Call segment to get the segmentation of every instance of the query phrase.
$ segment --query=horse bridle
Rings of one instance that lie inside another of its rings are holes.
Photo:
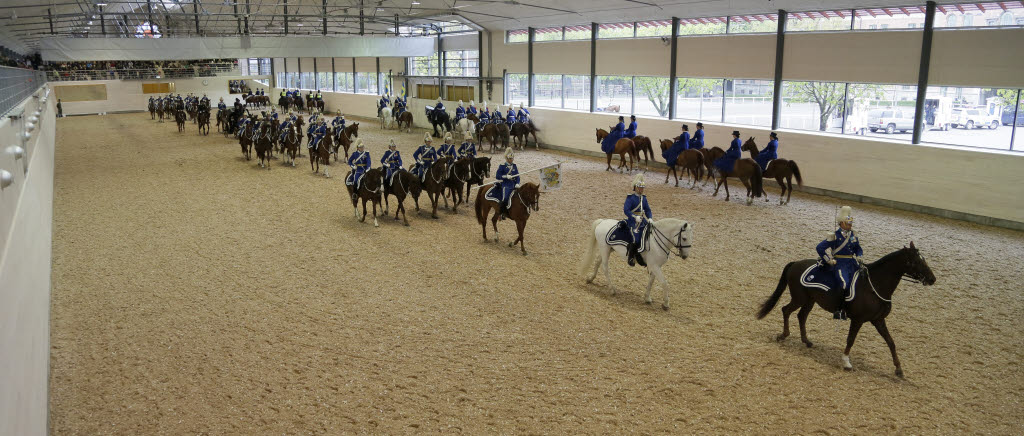
[[[678,251],[673,251],[667,244],[671,243],[672,239],[667,236],[656,227],[652,221],[649,225],[650,225],[655,236],[655,241],[661,249],[670,254],[674,254],[682,258],[682,249],[686,248],[690,248],[693,244],[683,244],[682,239],[682,233],[688,227],[688,223],[684,223],[684,224],[677,233],[675,237],[675,244],[671,245]]]

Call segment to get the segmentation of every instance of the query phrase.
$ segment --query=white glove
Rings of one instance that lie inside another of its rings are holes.
[[[829,258],[827,262],[828,264],[833,266],[836,265],[836,260],[833,258]]]

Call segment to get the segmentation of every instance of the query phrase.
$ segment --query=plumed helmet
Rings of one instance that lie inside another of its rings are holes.
[[[442,101],[440,97],[437,98],[437,103],[441,103]]]
[[[342,115],[342,111],[339,109],[337,112],[337,113],[340,117]]]
[[[512,159],[516,156],[515,155],[514,151],[510,148],[506,150],[505,157],[507,159]]]
[[[448,142],[452,141],[453,139],[451,132],[446,132],[444,138],[445,141]]]
[[[364,147],[363,142],[361,138],[357,138],[357,139],[354,144],[357,149],[363,148]]]
[[[485,100],[483,103],[483,107],[486,109],[488,106],[488,104]]]
[[[458,102],[458,106],[461,106],[459,107],[463,106],[463,101],[460,99]]]
[[[637,174],[633,181],[633,185],[632,185],[634,188],[639,187],[645,187],[645,179],[643,174],[641,173],[642,174]]]
[[[429,133],[425,133],[424,136],[424,142],[432,142],[432,139]]]
[[[848,223],[852,224],[854,219],[852,215],[852,208],[849,206],[842,206],[837,214],[836,219],[837,224],[842,223]]]
[[[474,100],[471,100],[470,102],[470,106],[475,106],[475,104]]]
[[[389,148],[393,148],[396,147],[396,143],[395,143],[394,139],[390,139],[389,142]]]

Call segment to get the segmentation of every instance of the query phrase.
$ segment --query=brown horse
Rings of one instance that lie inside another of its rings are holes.
[[[287,128],[287,133],[283,142],[281,142],[283,153],[286,157],[282,163],[288,164],[290,162],[292,167],[295,167],[295,161],[302,137],[301,134],[296,133],[296,127],[292,125]]]
[[[252,124],[247,124],[240,128],[238,135],[239,143],[241,147],[241,150],[246,160],[250,161],[253,143],[252,137],[253,139]]]
[[[510,130],[508,124],[502,123],[495,125],[496,129],[495,135],[500,142],[503,150],[509,148],[510,138]]]
[[[210,130],[210,119],[211,115],[209,110],[199,112],[197,116],[199,133],[204,135],[208,135]]]
[[[526,255],[524,236],[524,229],[532,211],[539,211],[539,198],[541,193],[537,184],[533,183],[526,183],[512,193],[511,207],[509,208],[508,215],[516,224],[519,237],[508,244],[510,248],[519,242],[522,254]],[[491,220],[495,235],[494,241],[498,243],[498,234],[497,223],[500,218],[500,206],[497,202],[485,199],[485,194],[489,187],[483,187],[478,190],[475,202],[475,208],[477,220],[482,227],[484,240],[487,241],[486,222],[491,209],[495,209],[495,214]]]
[[[437,211],[438,202],[445,189],[445,184],[448,173],[448,168],[452,160],[448,157],[441,157],[434,162],[426,173],[425,181],[423,183],[423,188],[431,202],[432,208],[431,217],[438,220]]]
[[[763,174],[764,178],[774,178],[782,189],[780,196],[780,205],[788,204],[793,190],[792,179],[796,178],[798,186],[802,186],[802,177],[798,166],[795,161],[780,158],[771,160],[768,164]],[[752,159],[756,160],[759,154],[758,148],[752,137],[742,146],[741,150],[745,151],[749,151]],[[767,200],[767,193],[763,192]]]
[[[466,116],[466,118],[472,121],[477,124],[480,122],[478,117],[477,116],[477,115],[471,113],[467,113]]]
[[[358,122],[354,122],[354,123],[348,126],[344,129],[344,133],[351,138],[351,137],[355,137],[358,138],[359,124]]]
[[[639,162],[639,156],[633,141],[627,138],[621,138],[616,142],[615,147],[612,153],[607,153],[607,171],[615,171],[610,167],[610,163],[613,154],[619,154],[620,160],[620,165],[615,169],[621,170],[626,164],[626,156],[629,155],[629,171],[633,171],[634,159]],[[596,142],[600,144],[604,138],[608,136],[608,131],[598,128],[596,131]]]
[[[909,246],[884,256],[875,262],[862,267],[852,290],[852,300],[847,301],[845,309],[851,322],[843,358],[844,369],[853,370],[849,355],[859,330],[865,322],[871,322],[889,347],[895,367],[896,376],[903,378],[903,373],[893,340],[887,328],[885,320],[892,308],[892,296],[903,277],[927,286],[934,285],[936,278],[912,241]],[[801,274],[817,262],[814,258],[789,263],[784,268],[775,292],[762,304],[756,319],[763,319],[777,304],[787,285],[790,291],[791,301],[782,308],[784,326],[783,331],[776,339],[781,342],[790,335],[788,322],[790,314],[799,308],[798,317],[802,342],[809,348],[814,344],[807,338],[806,319],[816,303],[827,311],[836,311],[843,293],[835,290],[826,292],[801,285]]]
[[[165,111],[163,105],[164,104],[157,104],[156,107],[156,111],[158,118],[159,122],[162,123],[165,116]]]
[[[510,133],[514,144],[518,142],[518,148],[523,149],[528,143],[529,136],[532,135],[535,143],[535,149],[539,149],[539,142],[535,133],[539,131],[532,122],[524,123],[518,123],[513,124]]]
[[[152,121],[156,119],[156,117],[157,106],[156,102],[151,100],[148,104],[148,111],[150,112]]]
[[[637,162],[639,166],[639,153],[643,151],[645,168],[649,168],[649,160],[655,160],[655,156],[650,138],[640,135],[636,135],[632,140],[637,151]]]
[[[299,143],[301,146],[303,128],[305,127],[304,123],[304,119],[302,115],[298,115],[296,120],[294,124],[297,133],[299,137]],[[297,157],[302,157],[301,150],[300,146]]]
[[[729,201],[730,195],[727,182],[727,178],[731,177],[738,178],[747,189],[746,199],[748,205],[752,204],[754,197],[761,197],[763,190],[763,176],[760,166],[753,159],[744,158],[736,161],[733,170],[729,172],[719,171],[716,167],[714,171],[718,176],[718,182],[712,196],[716,197],[720,187],[725,186],[726,196],[725,201]],[[712,147],[709,152],[705,155],[705,159],[709,158],[713,162],[725,154],[724,150],[718,147]]]
[[[367,210],[366,205],[367,201],[372,201],[372,210],[374,221],[374,226],[379,228],[379,223],[377,217],[377,209],[381,204],[384,185],[383,174],[381,168],[371,168],[364,173],[357,193],[355,185],[346,185],[350,197],[353,205],[354,215],[360,222],[364,222],[367,215]],[[357,204],[358,200],[362,200],[363,213],[361,218],[359,217]],[[353,173],[349,172],[346,179]]]
[[[346,159],[349,157],[349,149],[352,145],[352,141],[347,134],[348,128],[344,129],[334,129],[332,133],[334,137],[334,142],[332,152],[336,161],[338,160],[339,148],[342,148]]]
[[[316,150],[309,148],[311,168],[315,173],[319,173],[319,166],[324,164],[324,176],[329,178],[328,165],[330,160],[332,145],[332,135],[328,134],[317,144]]]
[[[470,198],[471,188],[474,184],[481,186],[484,180],[490,177],[491,163],[491,157],[477,157],[472,159],[469,178],[466,182],[466,197],[467,203]]]
[[[457,214],[457,206],[463,202],[462,188],[467,183],[470,178],[472,160],[469,158],[463,158],[455,161],[449,168],[449,172],[445,182],[445,186],[451,195],[453,203],[452,212]],[[443,196],[446,209],[448,208],[447,197]]]
[[[397,121],[398,129],[400,132],[404,123],[406,129],[408,133],[411,133],[411,128],[413,124],[413,117],[412,112],[407,110],[398,115],[396,119]]]
[[[253,140],[254,146],[260,167],[265,167],[270,170],[269,160],[273,145],[273,130],[269,123],[264,123],[260,129]]]
[[[384,197],[385,205],[383,215],[389,215],[388,195],[394,195],[398,202],[395,219],[397,220],[400,212],[405,226],[409,226],[404,205],[404,200],[407,196],[411,196],[414,200],[416,210],[419,211],[418,199],[421,192],[422,188],[419,178],[407,170],[401,169],[393,175],[392,178],[385,186]]]
[[[687,173],[692,174],[694,178],[691,189],[695,188],[697,182],[703,176],[704,160],[704,155],[699,150],[689,149],[679,154],[675,162],[669,162],[665,183],[668,183],[669,174],[675,175],[675,186],[678,187],[679,179],[676,168],[677,166],[687,171]],[[661,139],[660,145],[663,152],[671,148],[674,140],[666,139]]]
[[[175,121],[179,132],[184,132],[185,130],[186,116],[186,112],[183,110],[176,110],[174,113]]]
[[[477,124],[477,134],[480,144],[483,145],[484,141],[489,141],[491,145],[490,152],[493,153],[495,148],[496,142],[498,140],[496,124]]]

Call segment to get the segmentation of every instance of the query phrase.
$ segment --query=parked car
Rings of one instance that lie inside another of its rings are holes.
[[[1020,110],[1014,111],[1012,107],[1004,109],[1002,114],[1001,121],[1003,125],[1010,125],[1014,120],[1014,114],[1016,111],[1016,119],[1015,126],[1024,126],[1024,110]]]
[[[994,115],[990,115],[980,109],[955,109],[952,116],[951,126],[955,128],[962,127],[968,130],[978,127],[987,127],[990,129],[995,129],[1000,125],[1000,120]]]
[[[904,133],[913,130],[913,125],[914,119],[912,110],[906,110],[895,108],[879,109],[870,111],[868,115],[868,127],[871,132],[876,132],[880,129],[891,135],[897,131]]]

